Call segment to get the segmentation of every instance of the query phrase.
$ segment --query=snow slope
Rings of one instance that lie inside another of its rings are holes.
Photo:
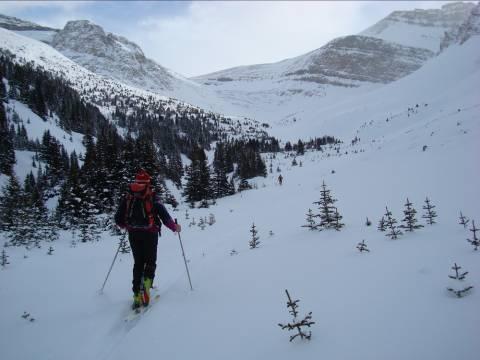
[[[75,249],[70,247],[71,234],[64,233],[60,240],[37,249],[6,248],[11,263],[0,271],[0,317],[2,359],[89,359],[116,360],[144,358],[175,359],[303,359],[476,360],[480,351],[479,330],[480,255],[466,240],[472,234],[457,223],[459,211],[480,223],[480,198],[478,158],[480,129],[479,116],[479,36],[474,36],[462,45],[451,46],[416,73],[379,90],[374,89],[318,112],[325,120],[309,134],[323,131],[346,139],[338,153],[334,148],[297,157],[303,166],[291,166],[292,158],[279,154],[272,161],[273,169],[280,167],[285,180],[281,187],[276,182],[277,172],[254,180],[258,188],[219,200],[217,205],[208,209],[188,209],[184,203],[173,214],[183,226],[182,237],[194,288],[190,292],[178,240],[167,228],[159,242],[156,285],[161,298],[138,322],[124,323],[130,304],[131,254],[119,255],[103,294],[98,293],[115,253],[118,242],[106,233],[98,243],[78,244]],[[436,207],[438,223],[392,241],[375,228],[388,206],[399,223],[407,196],[414,203],[420,222],[424,224],[422,205],[427,195]],[[323,180],[331,190],[346,226],[342,231],[310,231],[303,227],[308,209],[314,207]],[[286,305],[285,288],[298,300],[300,316],[313,311],[312,341],[289,341],[289,334],[276,324],[291,321]],[[454,262],[469,272],[465,282],[475,287],[468,297],[457,299],[446,291]],[[212,212],[217,223],[202,230],[196,225],[189,226],[193,218],[208,217]],[[252,251],[248,246],[252,222],[259,231],[261,247]],[[354,247],[364,239],[371,253],[361,254]],[[291,136],[305,135],[308,127],[290,127]],[[36,319],[32,322],[21,317],[25,311]],[[56,249],[53,255],[45,255],[50,244]],[[360,141],[353,146],[348,140],[359,135]],[[374,222],[370,228],[364,225],[366,216]]]
[[[443,5],[440,9],[417,9],[409,11],[396,11],[359,34],[374,37],[404,45],[427,49],[437,53],[440,49],[440,44],[444,36],[444,33],[457,28],[468,18],[470,12],[476,5],[472,3],[456,2]]]

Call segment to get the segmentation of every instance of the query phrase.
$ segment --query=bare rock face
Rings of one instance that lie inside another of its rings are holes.
[[[123,37],[105,32],[102,27],[85,20],[69,21],[63,29],[56,34],[51,45],[66,56],[81,65],[94,72],[123,82],[127,84],[151,90],[171,90],[173,77],[166,69],[146,57],[139,46]]]
[[[304,68],[285,74],[289,76],[295,76],[295,80],[313,81],[322,83],[337,82],[337,85],[349,86],[357,82],[388,83],[396,80],[418,69],[427,60],[435,54],[430,50],[404,46],[369,37],[354,35],[335,39],[317,51],[310,54],[310,58]]]

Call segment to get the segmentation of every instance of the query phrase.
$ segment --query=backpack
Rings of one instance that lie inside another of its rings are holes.
[[[153,211],[153,202],[154,194],[148,184],[143,183],[133,183],[129,185],[129,190],[126,196],[126,202],[125,223],[129,229],[138,230],[151,230],[158,226],[158,222],[155,221],[155,217]]]

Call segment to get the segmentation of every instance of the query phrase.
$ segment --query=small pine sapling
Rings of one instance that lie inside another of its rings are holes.
[[[397,239],[399,234],[400,236],[402,233],[397,227],[395,224],[397,223],[396,219],[392,217],[392,213],[388,210],[388,207],[386,207],[386,211],[385,215],[386,219],[386,227],[391,231],[386,234],[386,236],[388,236],[392,239]]]
[[[305,215],[307,216],[306,220],[307,224],[301,226],[303,227],[307,227],[311,230],[312,230],[316,229],[315,218],[314,220],[315,215],[313,213],[311,209],[309,209],[307,214]]]
[[[53,255],[54,249],[52,246],[50,246],[47,253],[49,255]]]
[[[31,322],[34,322],[35,320],[35,318],[31,317],[31,314],[26,312],[25,310],[22,316],[21,314],[21,316],[22,318]]]
[[[185,219],[188,220],[189,218],[189,213],[187,208],[185,211]]]
[[[475,227],[475,224],[473,219],[472,221],[472,227],[473,228],[469,229],[473,234],[472,239],[467,239],[468,242],[472,244],[473,247],[474,245],[474,250],[477,251],[479,246],[480,246],[480,241],[477,236],[476,233],[479,229]]]
[[[362,240],[362,242],[358,243],[356,247],[361,253],[365,251],[370,252],[369,248],[368,250],[366,243],[365,245],[365,240]]]
[[[205,222],[204,218],[201,217],[199,221],[198,226],[202,229],[200,230],[204,230],[206,226],[206,222]]]
[[[208,225],[211,226],[216,223],[216,220],[214,214],[210,213],[209,216]]]
[[[339,214],[338,210],[335,206],[334,220],[334,224],[333,226],[335,230],[340,231],[341,229],[345,224],[340,222],[340,221],[343,217]]]
[[[416,229],[422,228],[423,226],[424,225],[417,224],[417,220],[415,216],[417,212],[413,207],[413,204],[409,201],[408,197],[405,206],[406,207],[404,211],[405,216],[403,220],[402,219],[403,224],[399,227],[406,229],[406,231],[412,232]]]
[[[386,224],[384,216],[382,216],[382,218],[380,220],[377,228],[378,230],[383,232],[386,231]]]
[[[297,320],[298,313],[297,309],[299,300],[292,300],[289,294],[288,290],[285,290],[288,299],[287,304],[287,308],[289,308],[289,313],[293,316],[293,320],[291,323],[283,324],[279,323],[278,326],[282,327],[282,330],[286,329],[291,330],[297,330],[297,334],[290,336],[290,342],[294,340],[296,337],[300,336],[301,339],[305,339],[310,340],[311,338],[311,331],[305,333],[302,328],[305,326],[308,327],[316,323],[311,321],[312,317],[312,312],[310,312],[300,321]]]
[[[259,237],[257,236],[258,232],[256,229],[255,224],[253,223],[251,228],[250,231],[252,235],[251,239],[249,242],[250,249],[254,249],[259,247],[260,241],[259,242]]]
[[[455,271],[455,275],[448,275],[449,278],[455,280],[455,283],[462,282],[464,281],[466,276],[468,272],[461,273],[458,271],[462,268],[455,263],[453,267],[451,268]],[[457,296],[458,297],[462,297],[470,291],[473,287],[474,286],[466,286],[461,289],[456,289],[452,286],[448,287],[447,286],[447,290],[451,292]]]
[[[120,236],[120,251],[122,254],[126,254],[131,252],[131,249],[128,242],[126,238],[126,232]]]
[[[6,265],[11,264],[8,261],[8,257],[9,257],[6,253],[5,249],[3,249],[2,252],[0,259],[0,265],[1,265],[3,269],[4,267],[5,269]]]
[[[422,208],[427,211],[426,212],[422,217],[423,218],[425,218],[427,222],[427,224],[432,225],[436,223],[434,219],[437,215],[435,211],[433,210],[435,207],[435,206],[431,204],[429,198],[428,200],[428,196],[425,201],[426,204]]]
[[[314,216],[320,218],[320,223],[316,224],[315,228],[320,230],[333,228],[334,229],[339,230],[345,225],[339,222],[342,218],[338,212],[338,209],[333,205],[337,200],[333,198],[330,194],[330,190],[328,190],[325,183],[323,181],[322,186],[322,190],[320,190],[320,200],[312,203],[319,205],[318,206],[320,213]]]
[[[366,221],[365,224],[367,227],[372,225],[372,222],[368,219],[370,218],[366,217]]]
[[[233,248],[230,252],[230,254],[231,256],[236,255],[238,255],[238,252],[234,249]]]
[[[467,229],[467,227],[469,220],[468,218],[463,215],[461,211],[460,210],[459,224],[463,225],[465,229],[466,227]]]

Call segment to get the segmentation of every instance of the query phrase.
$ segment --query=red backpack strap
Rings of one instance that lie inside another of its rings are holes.
[[[154,220],[153,209],[153,205],[154,193],[151,188],[150,186],[146,189],[145,198],[145,210],[147,214],[148,218],[149,226],[151,226],[151,227],[155,225]]]

